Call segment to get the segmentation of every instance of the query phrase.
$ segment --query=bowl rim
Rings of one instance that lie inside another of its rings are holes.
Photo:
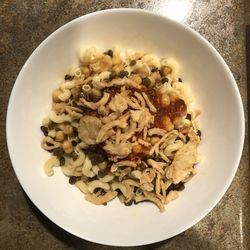
[[[133,8],[113,8],[109,9],[101,10],[86,14],[76,18],[64,24],[54,31],[41,42],[33,51],[24,64],[19,73],[12,88],[8,103],[6,121],[6,134],[7,146],[12,166],[20,184],[31,201],[43,214],[59,227],[72,234],[80,238],[92,242],[112,246],[136,246],[152,244],[158,242],[168,239],[179,234],[192,227],[206,216],[220,201],[228,189],[232,182],[240,163],[243,150],[245,135],[245,121],[243,105],[239,89],[231,71],[222,57],[219,53],[204,37],[187,25],[174,20],[162,14],[148,10]],[[189,221],[176,232],[172,233],[166,238],[160,237],[156,240],[147,241],[139,243],[117,244],[113,244],[109,240],[105,241],[93,238],[85,239],[80,233],[70,229],[65,225],[51,215],[45,207],[37,200],[35,195],[33,195],[31,191],[22,180],[22,179],[19,173],[17,165],[14,159],[14,153],[11,146],[9,138],[10,130],[10,117],[13,110],[16,88],[20,83],[19,79],[28,66],[30,59],[39,52],[42,47],[43,47],[59,33],[64,31],[67,28],[83,20],[105,13],[132,13],[130,12],[141,13],[155,17],[159,17],[166,20],[182,29],[184,29],[193,35],[197,40],[206,45],[224,67],[226,73],[230,79],[231,86],[234,90],[239,111],[239,115],[240,119],[239,123],[240,129],[240,144],[237,153],[237,157],[231,171],[231,174],[221,191],[217,193],[215,198],[209,204],[199,215]]]

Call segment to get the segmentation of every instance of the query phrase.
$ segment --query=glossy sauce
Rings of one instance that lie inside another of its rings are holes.
[[[181,98],[176,99],[170,103],[167,107],[163,107],[161,103],[161,94],[158,93],[153,89],[148,90],[146,93],[151,101],[153,103],[157,110],[157,112],[155,116],[154,127],[162,128],[164,129],[165,128],[164,123],[164,117],[169,117],[172,123],[175,119],[180,117],[186,114],[187,108],[186,104],[185,104],[184,100],[180,99]]]

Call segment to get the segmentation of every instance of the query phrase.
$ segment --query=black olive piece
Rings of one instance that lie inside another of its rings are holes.
[[[113,161],[109,160],[107,160],[107,167],[105,168],[109,168],[115,163]]]
[[[110,171],[110,169],[109,168],[105,168],[105,169],[99,171],[98,173],[98,177],[101,178],[102,178],[107,175]]]
[[[136,65],[136,60],[131,60],[130,64],[128,65],[132,66]]]
[[[76,152],[73,151],[71,155],[71,156],[73,160],[73,161],[77,160],[78,156]]]
[[[159,70],[160,75],[163,77],[164,77],[164,75],[163,70]]]
[[[155,82],[155,84],[157,84],[161,83],[161,80],[160,79],[156,79]]]
[[[101,154],[96,153],[95,153],[88,154],[89,157],[92,164],[95,165],[101,163],[105,161],[106,157]]]
[[[129,73],[128,71],[123,70],[119,72],[118,76],[121,78],[128,77]]]
[[[173,183],[167,188],[166,192],[167,190],[167,194],[168,193],[173,190],[174,190],[174,184]]]
[[[93,191],[94,194],[98,193],[97,192],[101,191],[101,188],[95,188]]]
[[[99,171],[98,174],[98,178],[102,178],[107,174],[103,171]]]
[[[162,159],[160,155],[159,155],[152,157],[155,161],[162,161]]]
[[[80,92],[80,97],[85,98],[86,98],[86,94],[84,92]]]
[[[102,97],[103,96],[98,97],[100,96],[91,95],[90,93],[89,98],[89,99],[91,102],[95,102],[94,103],[99,101]]]
[[[181,82],[182,82],[182,78],[178,78],[178,81]]]
[[[146,77],[142,79],[142,84],[147,87],[149,87],[151,83],[151,80],[147,77]]]
[[[66,80],[73,80],[74,76],[69,75],[71,74],[66,74],[64,78]]]
[[[181,183],[175,184],[173,186],[173,190],[180,191],[184,190],[185,188],[185,186],[183,182],[179,182]]]
[[[201,136],[201,131],[199,130],[197,130],[197,134],[200,138]]]
[[[79,180],[80,180],[81,177],[75,176],[71,176],[69,179],[69,183],[73,185],[74,184]]]
[[[75,146],[79,143],[75,140],[72,140],[71,142],[73,146]]]
[[[51,121],[48,125],[48,129],[50,130],[54,129],[57,125],[57,124]]]
[[[46,142],[47,146],[53,146],[53,144],[49,142]]]
[[[106,202],[102,204],[103,206],[107,206],[107,202]]]
[[[88,81],[87,85],[89,85],[92,89],[93,87],[92,80],[91,80],[89,81]]]
[[[63,156],[64,154],[64,150],[63,149],[59,147],[60,148],[55,148],[53,151],[53,155],[57,156],[59,158]]]
[[[93,176],[95,177],[89,177],[88,180],[90,182],[96,180],[97,180],[97,176]]]
[[[186,138],[186,142],[187,144],[190,140],[190,138],[187,134]]]
[[[104,54],[110,56],[112,59],[113,55],[113,52],[110,48],[108,51],[104,52]]]
[[[191,121],[191,117],[192,119],[191,114],[188,113],[186,116],[186,120],[187,119]]]
[[[79,95],[81,97],[79,98],[84,98],[85,100],[90,101],[90,97],[89,93],[86,93],[81,91]]]
[[[73,130],[71,136],[73,137],[77,137],[78,135],[78,129],[75,127],[73,127]],[[75,145],[74,144],[74,146],[75,146]]]
[[[146,200],[138,201],[138,202],[134,200],[134,204],[136,205],[140,203],[146,202],[150,202],[152,201]]]
[[[117,196],[121,196],[124,197],[123,194],[120,189],[117,189],[116,192],[117,192]]]
[[[106,193],[104,189],[100,188],[96,188],[94,191],[95,195],[96,194],[99,192],[101,193],[98,195],[105,195]]]
[[[94,146],[90,146],[87,150],[87,153],[90,160],[93,165],[95,165],[99,163],[103,163],[101,162],[107,161],[107,155],[105,151],[98,145],[92,145]]]
[[[41,126],[40,128],[44,135],[45,136],[49,135],[48,134],[48,128],[44,126]]]
[[[127,202],[124,202],[124,205],[127,206],[131,206],[133,204],[133,200],[131,200]]]
[[[71,104],[73,105],[71,106],[77,107],[78,107],[78,106],[75,100],[73,100]]]
[[[109,80],[110,80],[114,79],[117,75],[118,74],[114,71],[111,71],[111,72],[109,76]]]
[[[93,110],[87,107],[81,106],[79,107],[82,111],[84,115],[85,114],[88,113],[92,111]]]
[[[155,72],[159,69],[158,68],[154,66],[151,68],[151,72]]]
[[[60,166],[64,166],[65,164],[65,158],[63,156],[59,158]]]
[[[163,77],[161,80],[162,83],[169,82],[169,79],[167,77]]]

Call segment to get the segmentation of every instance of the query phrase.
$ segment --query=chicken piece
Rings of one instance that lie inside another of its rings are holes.
[[[195,142],[191,141],[183,146],[182,148],[177,151],[174,158],[172,163],[166,170],[166,176],[168,179],[172,179],[173,183],[176,184],[184,180],[191,174],[193,169],[193,165],[198,162],[198,158],[197,147],[198,146],[197,142]]]
[[[96,117],[95,117],[87,115],[81,118],[80,121],[78,129],[78,134],[80,139],[85,143],[89,145],[97,144],[96,143],[96,139],[99,132],[102,126],[102,122]]]
[[[126,99],[120,94],[116,94],[109,103],[109,105],[108,105],[110,109],[116,112],[120,112],[121,113],[127,109],[128,107],[128,105]]]
[[[130,154],[132,150],[132,144],[129,142],[124,142],[117,145],[118,144],[108,144],[104,146],[104,150],[108,153],[112,155],[126,156]]]
[[[110,70],[112,66],[112,62],[111,58],[107,55],[103,55],[100,57],[98,57],[93,60],[92,61],[90,65],[90,67],[94,72],[99,73],[106,71],[109,71]]]

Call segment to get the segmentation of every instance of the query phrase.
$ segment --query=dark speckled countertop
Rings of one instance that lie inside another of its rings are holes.
[[[119,0],[115,1],[109,0],[87,0],[83,1],[77,0],[68,1],[64,0],[46,0],[42,1],[36,0],[1,0],[0,11],[0,136],[0,249],[119,249],[87,242],[65,232],[50,221],[36,209],[23,191],[13,171],[6,147],[5,130],[5,122],[8,99],[15,80],[22,66],[34,49],[50,34],[62,25],[75,18],[88,13],[103,9],[122,7],[143,8],[164,14],[187,24],[204,36],[207,40],[211,42],[224,58],[232,71],[239,87],[246,112],[247,96],[245,62],[244,0],[134,0]],[[229,189],[217,206],[205,218],[190,229],[171,239],[156,244],[128,249],[250,249],[250,209],[248,151],[248,140],[246,140],[242,159],[235,178]]]

